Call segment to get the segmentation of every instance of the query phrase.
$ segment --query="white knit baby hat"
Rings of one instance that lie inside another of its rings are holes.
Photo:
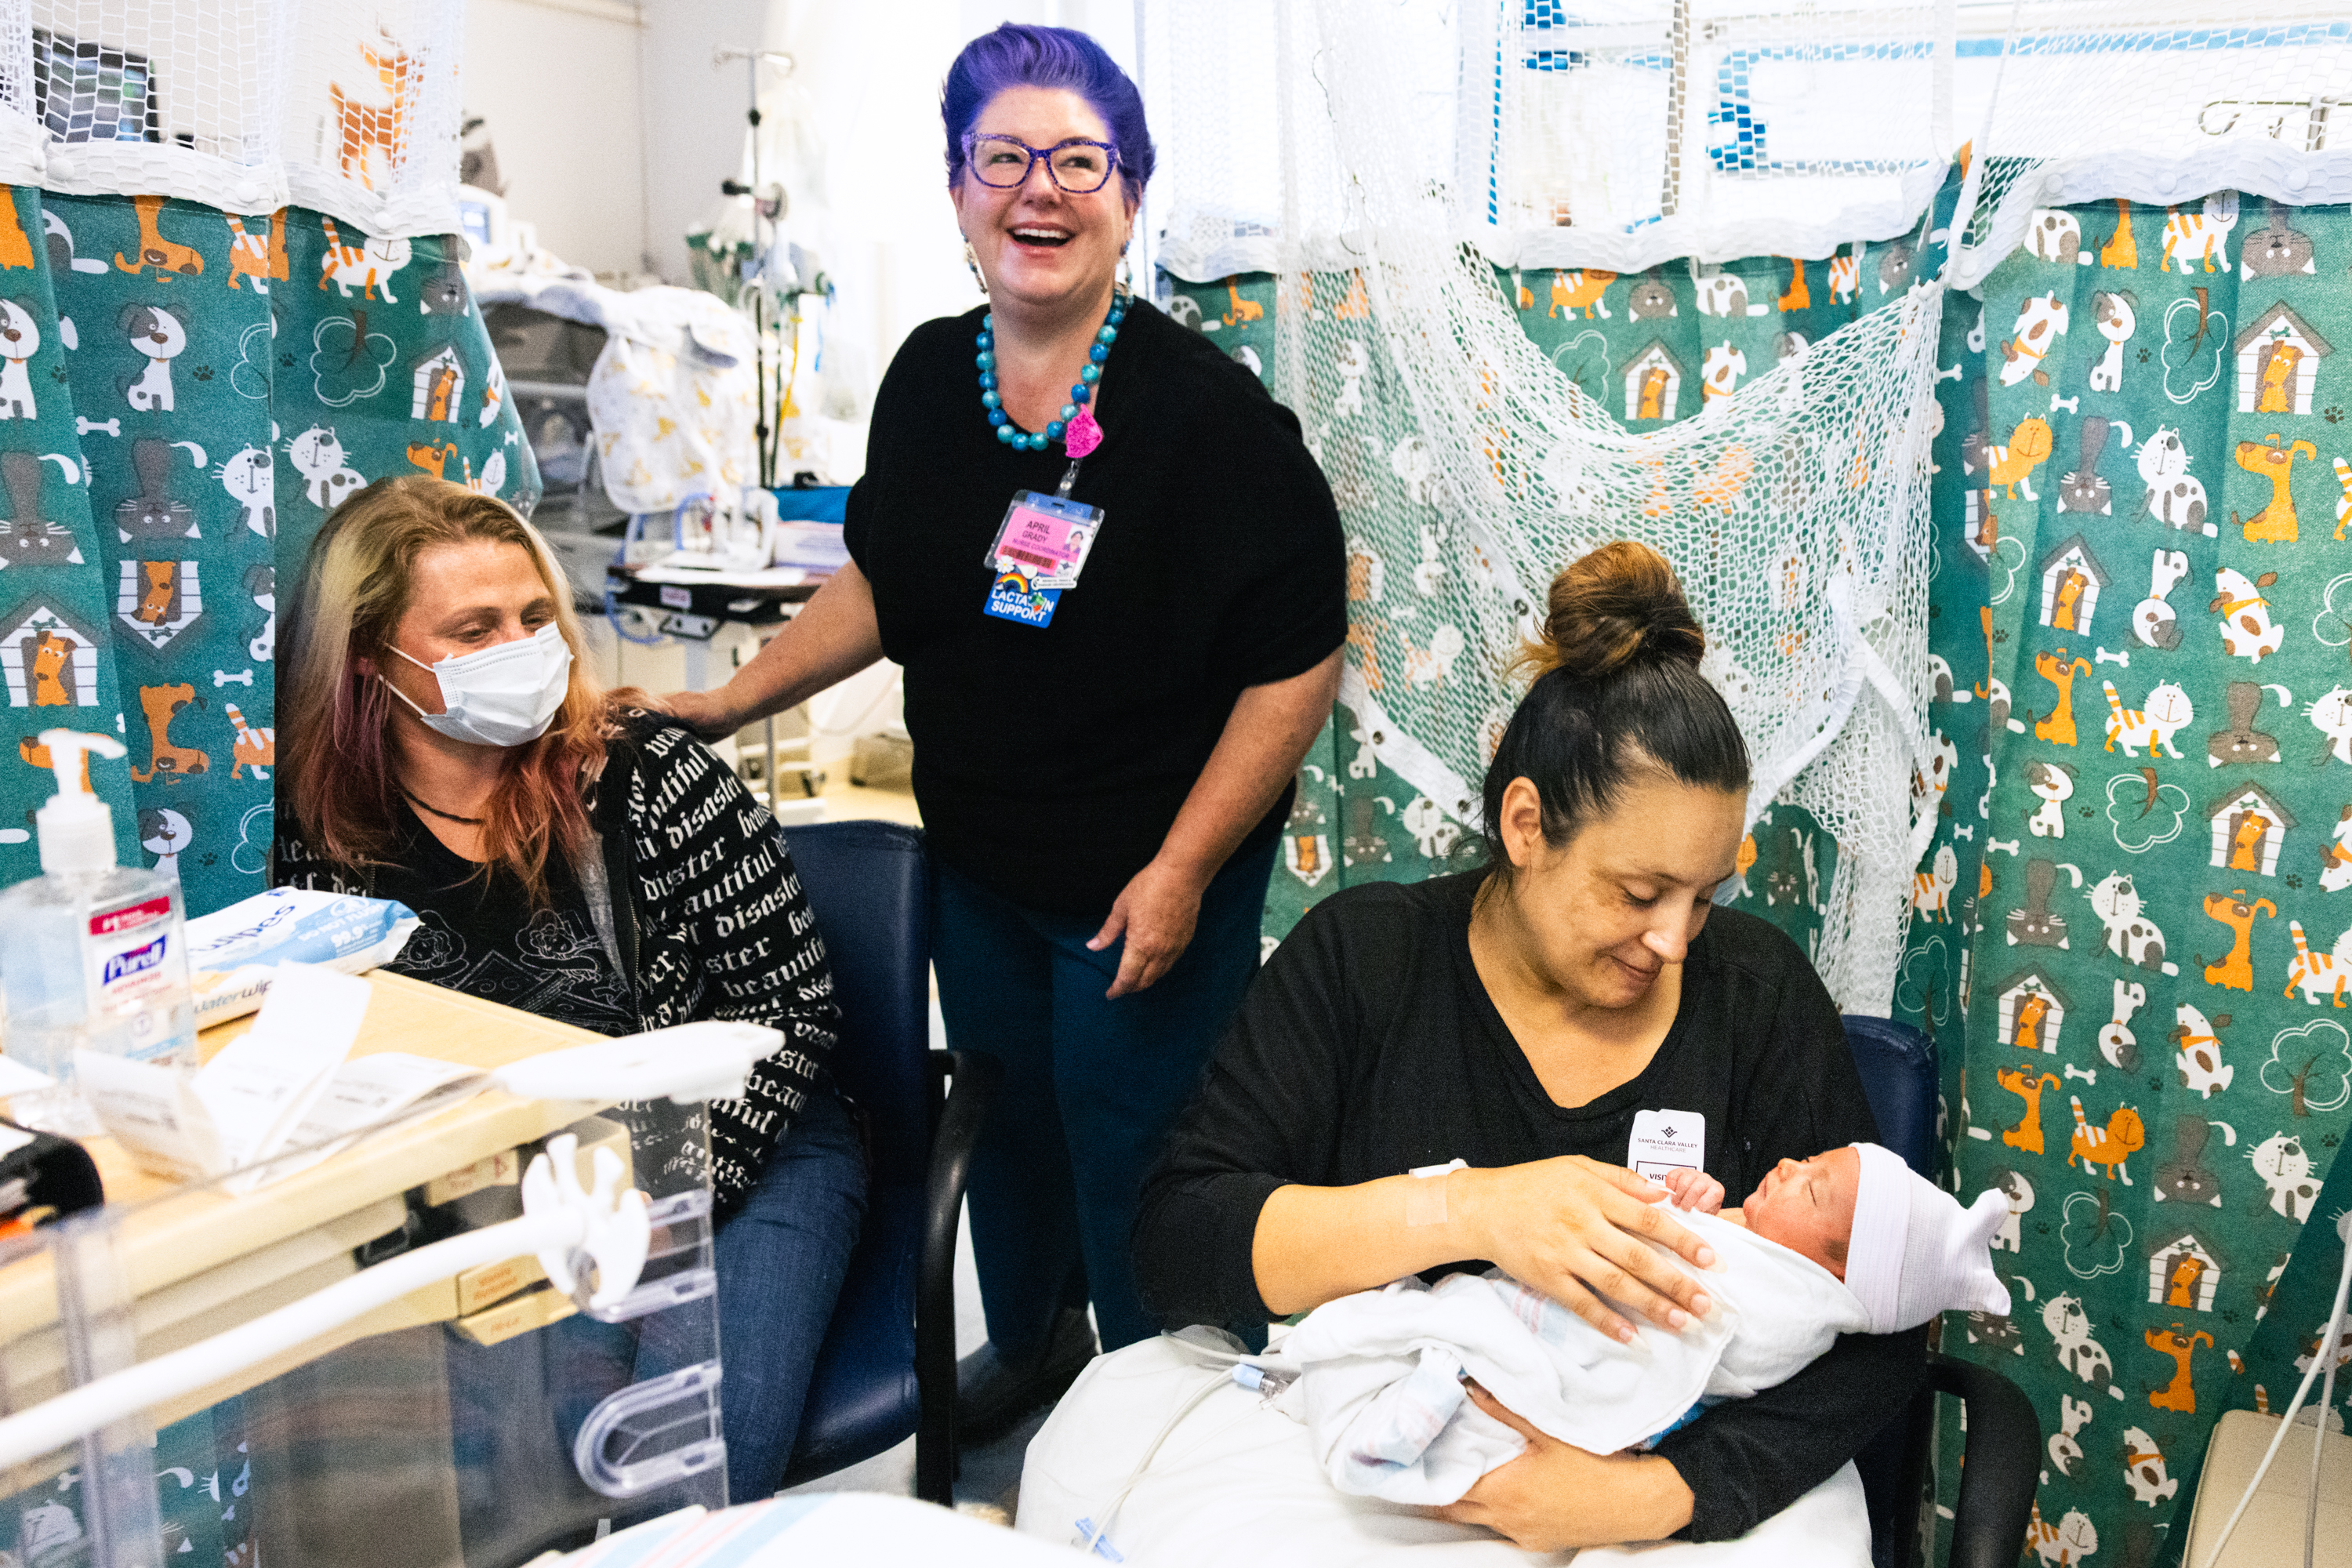
[[[1863,1304],[1874,1334],[1918,1327],[1945,1310],[1981,1310],[2008,1315],[2011,1298],[1991,1268],[1990,1242],[2008,1213],[2006,1199],[1998,1190],[1988,1190],[1965,1208],[1950,1194],[1914,1173],[1899,1155],[1877,1144],[1856,1143],[1861,1167],[1844,1282]]]

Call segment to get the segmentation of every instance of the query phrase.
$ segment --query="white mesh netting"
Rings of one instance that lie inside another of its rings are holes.
[[[0,180],[75,194],[164,194],[247,215],[294,204],[323,211],[377,237],[455,231],[462,0],[0,0]]]
[[[1423,117],[1408,112],[1426,56],[1398,45],[1398,18],[1416,7],[1354,0],[1298,0],[1276,12],[1272,197],[1276,348],[1268,379],[1300,416],[1350,533],[1351,647],[1341,695],[1372,752],[1444,813],[1474,824],[1477,780],[1517,694],[1500,677],[1555,572],[1587,547],[1622,535],[1651,542],[1675,563],[1712,642],[1708,669],[1748,735],[1757,772],[1748,818],[1784,797],[1811,812],[1840,847],[1814,962],[1843,1009],[1885,1014],[1892,994],[1913,870],[1933,823],[1934,795],[1912,785],[1925,762],[1927,456],[1941,288],[1926,284],[1721,395],[1662,351],[1615,369],[1596,402],[1525,332],[1486,258],[1462,242],[1458,193],[1430,168]],[[1624,425],[1703,401],[1700,415],[1639,436]],[[1191,133],[1192,110],[1182,105],[1170,142]]]
[[[1916,226],[1952,153],[1955,4],[1822,6],[1810,0],[1636,0],[1576,8],[1560,0],[1483,0],[1451,6],[1404,0],[1360,5],[1350,18],[1390,57],[1393,154],[1420,178],[1447,184],[1458,196],[1447,221],[1499,265],[1639,270],[1674,258],[1724,259],[1767,253],[1820,258],[1848,241],[1891,238]],[[1190,279],[1275,268],[1277,232],[1329,253],[1349,217],[1335,190],[1284,191],[1274,149],[1328,138],[1315,114],[1284,119],[1282,79],[1315,68],[1316,44],[1295,25],[1298,10],[1252,0],[1189,0],[1149,9],[1145,50],[1154,123],[1181,120],[1181,133],[1163,133],[1152,195],[1164,267]],[[1284,203],[1295,203],[1297,222],[1285,228]]]
[[[2098,240],[2084,241],[2076,219],[2042,209],[2116,198],[2176,209],[2165,230],[2167,264],[2229,266],[2223,241],[2240,216],[2238,192],[2295,205],[2352,201],[2352,121],[2334,111],[2352,104],[2352,24],[2339,5],[2266,5],[2259,20],[2244,17],[2242,5],[2147,4],[2146,0],[2019,0],[1970,182],[1981,185],[1950,276],[1954,287],[1973,287],[2020,244],[2033,243],[2053,258],[2069,250],[2087,264]]]

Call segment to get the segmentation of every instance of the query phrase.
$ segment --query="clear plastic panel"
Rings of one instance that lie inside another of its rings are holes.
[[[0,1474],[0,1549],[23,1568],[162,1568],[184,1563],[327,1564],[346,1568],[505,1568],[691,1504],[726,1504],[705,1107],[632,1103],[570,1124],[583,1185],[596,1146],[627,1155],[632,1184],[651,1199],[652,1247],[641,1278],[617,1302],[588,1309],[597,1272],[581,1257],[578,1297],[561,1297],[530,1252],[471,1267],[401,1293],[336,1329],[276,1347],[253,1365],[118,1419]],[[240,1198],[210,1184],[82,1215],[0,1247],[0,1415],[14,1416],[73,1388],[204,1342],[374,1269],[416,1267],[424,1249],[521,1216],[520,1175],[547,1140],[486,1151],[455,1171],[433,1166],[433,1141],[402,1127]]]

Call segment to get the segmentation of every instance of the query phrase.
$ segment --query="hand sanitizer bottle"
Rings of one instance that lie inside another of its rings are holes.
[[[0,998],[5,1000],[7,1055],[58,1079],[58,1089],[17,1096],[13,1106],[19,1121],[68,1136],[94,1136],[103,1131],[73,1079],[74,1052],[86,1049],[173,1065],[194,1066],[194,1021],[179,882],[143,868],[117,866],[110,810],[84,787],[86,753],[121,759],[123,744],[105,736],[53,729],[39,735],[58,778],[58,794],[35,814],[43,876],[0,891]]]

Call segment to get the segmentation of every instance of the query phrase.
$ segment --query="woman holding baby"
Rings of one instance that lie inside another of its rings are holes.
[[[1497,1266],[1620,1340],[1633,1333],[1612,1302],[1675,1331],[1708,1310],[1704,1274],[1714,1256],[1630,1166],[1678,1142],[1705,1172],[1675,1178],[1678,1198],[1757,1194],[1788,1235],[1815,1230],[1828,1258],[1853,1220],[1853,1184],[1780,1167],[1876,1134],[1835,1006],[1800,949],[1766,922],[1709,901],[1734,872],[1750,770],[1731,711],[1697,669],[1706,641],[1665,560],[1643,545],[1619,542],[1580,559],[1553,582],[1542,639],[1524,656],[1536,677],[1504,735],[1484,784],[1485,869],[1421,883],[1359,885],[1318,904],[1266,963],[1149,1182],[1134,1237],[1145,1300],[1167,1325],[1265,1323],[1402,1278]],[[1519,1430],[1529,1445],[1444,1511],[1538,1550],[1679,1537],[1703,1542],[1742,1535],[1831,1477],[1906,1407],[1920,1371],[1923,1339],[1915,1332],[1850,1335],[1786,1383],[1710,1410],[1643,1452],[1597,1456],[1550,1439],[1473,1387],[1481,1408]],[[1689,1260],[1699,1278],[1671,1266],[1652,1241]]]

